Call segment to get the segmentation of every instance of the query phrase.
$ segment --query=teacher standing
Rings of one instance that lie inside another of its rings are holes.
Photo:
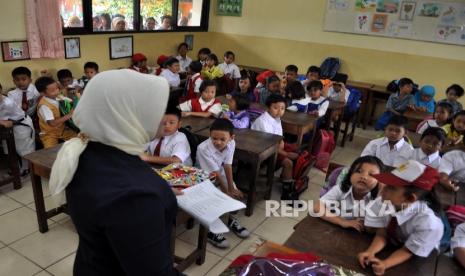
[[[175,196],[167,183],[156,174],[139,156],[144,151],[144,147],[154,136],[166,108],[169,94],[168,82],[162,78],[125,69],[102,72],[95,76],[88,84],[73,115],[74,122],[81,130],[79,137],[66,142],[59,152],[51,172],[50,189],[53,197],[60,203],[67,201],[69,213],[79,235],[79,243],[74,266],[74,275],[92,276],[97,275],[176,275],[177,271],[173,267],[170,245],[172,228],[175,222],[177,207]]]

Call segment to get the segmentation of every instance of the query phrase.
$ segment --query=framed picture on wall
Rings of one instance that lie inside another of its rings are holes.
[[[133,53],[133,37],[131,36],[125,36],[123,37],[113,37],[109,38],[110,54],[110,59],[118,59],[123,58],[132,57]]]
[[[193,50],[193,46],[194,36],[192,35],[185,35],[185,41],[184,41],[188,46],[188,50]]]
[[[217,0],[217,15],[232,16],[242,16],[242,0]]]
[[[69,38],[64,38],[65,54],[65,58],[68,59],[80,58],[80,38],[76,37],[73,37]]]
[[[23,41],[7,41],[1,42],[2,52],[2,57],[4,62],[16,61],[21,60],[26,60],[30,59],[30,55],[27,41]]]

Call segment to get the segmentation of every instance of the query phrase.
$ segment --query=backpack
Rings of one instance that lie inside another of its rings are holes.
[[[196,154],[197,148],[200,143],[200,139],[194,134],[190,132],[191,128],[190,126],[185,126],[187,127],[180,127],[178,131],[184,134],[185,134],[189,144],[191,150],[191,154],[192,164],[196,164]]]
[[[320,75],[322,79],[332,79],[337,73],[340,68],[341,63],[339,58],[331,57],[327,57],[323,62],[320,67],[321,72]]]
[[[250,107],[247,111],[248,116],[249,114],[250,124],[251,124],[260,116],[266,111],[263,110],[258,108]]]
[[[309,179],[308,174],[310,168],[313,161],[312,155],[308,151],[304,151],[300,153],[294,164],[293,173],[292,175],[295,182],[294,183],[293,191],[297,196],[299,195],[308,188]]]
[[[354,114],[359,109],[360,105],[361,93],[358,89],[350,87],[348,89],[350,92],[347,103],[346,104],[344,112],[346,114]]]
[[[344,167],[341,167],[334,169],[329,176],[323,188],[321,189],[320,194],[320,198],[326,194],[329,190],[336,185],[339,185],[343,180],[343,179],[348,172],[348,168]]]
[[[319,134],[316,138],[312,151],[312,155],[316,160],[315,167],[325,172],[328,168],[332,152],[334,151],[335,147],[334,133],[332,131],[328,131],[323,129],[319,130]]]

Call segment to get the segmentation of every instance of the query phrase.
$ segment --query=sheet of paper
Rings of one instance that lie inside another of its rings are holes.
[[[215,187],[209,179],[199,184],[183,190],[184,194],[177,197],[179,207],[188,213],[213,232],[220,233],[219,231],[227,230],[226,226],[219,219],[223,214],[245,208],[245,204],[228,196]]]

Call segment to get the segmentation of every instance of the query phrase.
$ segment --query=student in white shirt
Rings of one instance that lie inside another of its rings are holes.
[[[421,163],[432,167],[438,169],[441,161],[440,152],[442,147],[445,143],[446,139],[445,131],[441,128],[435,127],[430,127],[422,134],[420,142],[420,147],[415,149],[412,151],[407,151],[401,152],[394,162],[394,166],[396,167],[407,162],[409,160],[415,160]]]
[[[180,78],[179,73],[180,65],[179,60],[173,57],[170,57],[164,64],[166,68],[161,72],[160,76],[165,78],[168,82],[170,86],[170,88],[174,88],[179,87],[180,83]]]
[[[385,137],[375,139],[369,142],[364,149],[361,154],[361,156],[371,155],[377,157],[382,160],[385,165],[389,166],[393,166],[397,158],[400,154],[408,155],[414,149],[410,144],[406,142],[404,137],[406,132],[407,120],[404,116],[393,115],[385,129]]]
[[[178,55],[175,57],[178,59],[180,66],[179,74],[180,73],[184,73],[188,71],[188,68],[192,61],[192,59],[187,56],[188,48],[188,44],[184,42],[182,43],[180,43],[178,47]]]
[[[223,63],[218,65],[219,68],[223,71],[224,75],[231,79],[236,81],[237,83],[241,77],[240,70],[238,66],[234,63],[235,59],[235,54],[231,51],[226,51],[224,55],[224,61]]]
[[[449,123],[452,118],[453,114],[452,112],[453,108],[449,103],[445,102],[441,102],[436,105],[434,114],[433,115],[433,119],[424,120],[424,121],[420,123],[417,127],[417,133],[422,134],[423,134],[424,131],[430,127],[442,127],[447,124]]]
[[[16,87],[16,89],[8,92],[8,97],[14,101],[16,105],[20,107],[28,116],[32,117],[36,114],[36,110],[40,94],[32,83],[31,72],[28,68],[24,67],[16,67],[12,72],[13,81]]]
[[[22,158],[23,156],[33,152],[35,149],[35,133],[32,120],[29,116],[25,115],[25,112],[11,99],[2,95],[2,87],[0,84],[0,125],[7,128],[13,127],[13,129],[15,144],[17,154],[21,156],[20,165],[20,172],[21,176],[25,176],[29,171],[28,162]],[[5,141],[3,144],[4,152],[8,153]]]
[[[364,156],[356,159],[352,164],[348,172],[343,179],[341,183],[334,186],[314,204],[314,213],[323,214],[320,218],[327,221],[345,228],[353,228],[360,232],[364,230],[362,214],[362,208],[377,197],[378,193],[378,181],[372,176],[384,171],[384,166],[381,160],[373,156]],[[338,214],[333,214],[328,211],[332,209],[333,205],[342,213]],[[360,205],[361,201],[366,205]]]
[[[459,188],[459,184],[464,183],[465,181],[465,152],[463,148],[459,149],[450,151],[443,155],[439,166],[438,170],[440,174],[440,183],[448,189],[450,190],[457,191]]]
[[[311,100],[306,94],[305,88],[302,86],[301,82],[297,81],[293,81],[286,86],[286,95],[289,96],[289,94],[291,99],[291,103],[287,109],[287,110],[297,112],[301,112],[306,113],[308,108],[308,105]]]
[[[461,223],[463,224],[458,225],[455,230],[454,235],[451,240],[451,251],[454,255],[456,259],[460,262],[461,266],[465,268],[465,223]]]
[[[318,116],[319,117],[323,117],[326,113],[327,110],[329,106],[329,102],[326,97],[321,96],[323,85],[318,79],[317,81],[312,81],[308,84],[307,89],[310,99],[309,104],[308,102],[307,112],[312,115]]]
[[[221,190],[230,196],[238,199],[243,198],[243,194],[236,186],[233,179],[232,169],[232,165],[235,148],[234,135],[234,127],[230,121],[226,119],[216,119],[210,127],[210,138],[201,143],[197,149],[197,162],[199,167],[207,172],[215,174]],[[230,214],[228,221],[228,226],[239,238],[247,238],[250,234],[247,229],[240,225],[239,221]],[[218,248],[225,248],[229,247],[229,243],[223,234],[214,234],[210,232],[207,235],[208,241]]]
[[[177,130],[181,127],[181,114],[180,109],[168,107],[162,120],[158,128],[159,135],[147,145],[147,154],[142,154],[141,159],[147,162],[160,165],[167,165],[175,163],[182,163],[183,165],[190,166],[192,165],[191,156],[191,151],[189,143],[185,134]]]
[[[179,107],[182,112],[183,117],[189,116],[202,117],[212,117],[210,116],[218,117],[222,111],[221,102],[215,98],[216,92],[216,85],[215,81],[211,80],[204,80],[200,87],[201,97],[192,99],[180,104]]]
[[[388,215],[379,217],[379,224],[374,226],[379,227],[371,244],[367,250],[358,254],[359,263],[364,268],[370,265],[376,275],[383,275],[387,269],[405,262],[413,256],[428,257],[434,249],[438,249],[440,241],[443,235],[444,225],[436,213],[441,211],[441,206],[434,192],[434,186],[439,182],[439,176],[437,170],[413,160],[405,164],[389,173],[383,173],[374,176],[379,182],[385,184],[381,192],[382,199],[391,202],[393,209]],[[389,242],[400,247],[384,260],[376,256]]]
[[[332,85],[329,89],[328,92],[328,98],[331,100],[340,102],[347,103],[348,100],[350,95],[350,91],[346,88],[344,83],[342,82],[338,82],[333,80]]]

